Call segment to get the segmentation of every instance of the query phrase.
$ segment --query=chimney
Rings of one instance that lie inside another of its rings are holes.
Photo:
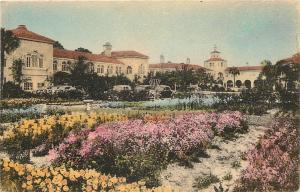
[[[108,42],[106,42],[103,46],[103,54],[106,56],[111,57],[111,55],[112,45]]]
[[[190,64],[190,58],[187,58],[186,60],[186,64]]]
[[[160,55],[160,63],[165,63],[165,59],[163,55]]]
[[[26,25],[18,25],[18,29],[23,29],[27,30]]]

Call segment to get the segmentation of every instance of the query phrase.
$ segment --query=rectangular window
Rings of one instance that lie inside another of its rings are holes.
[[[41,58],[43,57],[39,58],[39,68],[43,68],[43,58]]]
[[[44,87],[44,83],[39,83],[37,84],[38,88],[40,88]]]
[[[26,58],[26,67],[31,67],[31,58],[32,57],[28,56]]]
[[[69,71],[69,69],[66,63],[64,61],[62,64],[62,71],[66,71],[65,72]]]
[[[24,82],[24,90],[32,90],[33,88],[33,83],[31,82]]]
[[[57,62],[54,62],[53,65],[53,70],[56,71],[57,71]]]
[[[32,67],[37,67],[38,65],[38,60],[37,55],[32,55]]]

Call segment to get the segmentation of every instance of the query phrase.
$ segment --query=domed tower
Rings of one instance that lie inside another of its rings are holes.
[[[212,70],[214,74],[224,73],[224,72],[227,67],[227,61],[223,59],[220,57],[220,53],[217,49],[217,46],[214,46],[214,48],[212,52],[211,50],[210,57],[208,60],[204,61],[204,67]]]
[[[108,42],[106,42],[103,46],[103,54],[106,56],[111,57],[112,45]]]

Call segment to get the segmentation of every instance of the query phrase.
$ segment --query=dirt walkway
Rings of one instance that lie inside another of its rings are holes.
[[[215,137],[212,145],[219,146],[212,149],[207,149],[208,158],[200,158],[200,163],[193,163],[193,168],[188,168],[175,164],[169,165],[167,169],[162,172],[161,177],[161,181],[163,186],[171,186],[181,191],[188,192],[200,191],[209,192],[213,192],[214,191],[213,187],[214,185],[218,187],[220,185],[218,183],[212,184],[208,187],[200,189],[196,186],[196,178],[205,178],[211,174],[217,176],[222,182],[224,188],[229,188],[231,192],[234,185],[234,181],[238,179],[242,170],[247,166],[247,162],[241,159],[243,153],[255,146],[259,139],[264,133],[267,128],[266,127],[270,124],[272,119],[270,115],[266,115],[261,117],[251,116],[248,117],[249,127],[249,132],[245,134],[239,135],[235,141],[224,141],[219,137]],[[228,180],[224,180],[223,177],[226,175],[232,175],[232,179]]]

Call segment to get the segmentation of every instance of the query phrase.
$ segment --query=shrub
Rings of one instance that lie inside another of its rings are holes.
[[[219,182],[219,178],[217,176],[210,173],[209,175],[202,177],[200,177],[196,178],[194,186],[198,188],[198,189],[202,189],[206,188],[212,184],[215,183]]]
[[[232,178],[232,174],[230,172],[228,173],[222,178],[224,180],[228,180],[229,182]]]
[[[232,168],[237,168],[241,167],[241,165],[240,161],[236,160],[231,163]]]
[[[218,189],[215,185],[214,187],[214,191],[217,192],[228,192],[229,190],[229,188],[225,189],[223,187],[221,182],[220,181]]]
[[[14,83],[9,81],[9,82],[4,83],[3,88],[3,97],[6,98],[18,98],[23,96],[24,92],[19,85],[17,85]]]

